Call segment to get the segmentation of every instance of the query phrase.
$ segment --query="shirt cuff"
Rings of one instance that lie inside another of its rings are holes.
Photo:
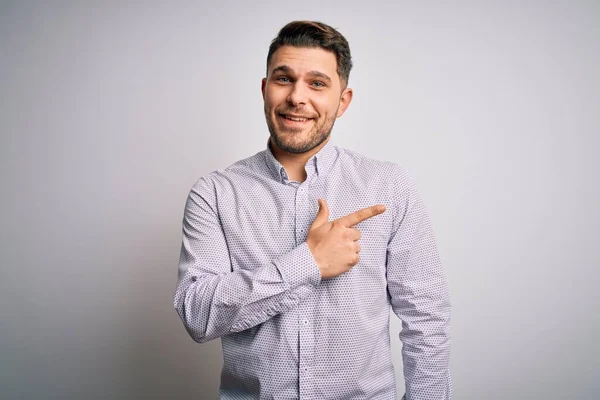
[[[318,267],[306,242],[303,243],[274,261],[274,263],[278,269],[284,281],[293,288],[302,285],[308,284],[315,287],[321,283],[321,275]]]

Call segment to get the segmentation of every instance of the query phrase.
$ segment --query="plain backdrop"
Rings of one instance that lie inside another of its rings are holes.
[[[197,178],[264,149],[268,137],[259,90],[269,43],[284,24],[295,19],[321,20],[340,30],[349,40],[355,65],[349,80],[356,96],[347,113],[336,123],[332,136],[334,144],[404,166],[416,179],[429,209],[452,295],[452,370],[455,399],[597,399],[600,394],[600,211],[600,116],[600,4],[595,1],[422,2],[394,1],[282,1],[247,2],[63,2],[1,2],[0,7],[0,163],[1,167],[0,398],[6,399],[215,399],[222,360],[219,340],[201,345],[190,340],[173,307],[184,201]],[[403,392],[398,320],[394,317],[391,332],[400,397]]]

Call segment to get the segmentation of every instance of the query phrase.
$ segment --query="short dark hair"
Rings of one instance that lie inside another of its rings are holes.
[[[279,32],[277,36],[271,43],[267,58],[267,76],[268,74],[268,66],[275,51],[281,47],[287,45],[297,47],[318,47],[331,52],[336,56],[337,66],[337,72],[342,82],[343,87],[347,86],[352,63],[350,50],[348,42],[342,34],[332,27],[321,22],[313,21],[292,21],[284,26]]]

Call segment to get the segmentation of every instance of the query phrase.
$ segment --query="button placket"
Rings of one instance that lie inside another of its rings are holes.
[[[308,188],[308,182],[306,182],[297,187],[296,194],[295,208],[296,222],[295,226],[296,234],[296,245],[298,245],[306,240],[307,233],[312,221],[309,221],[310,215],[310,198]]]
[[[313,365],[314,345],[314,328],[312,322],[313,320],[314,296],[310,296],[304,299],[299,308],[298,319],[299,341],[299,380],[300,398],[312,398],[314,389],[313,384],[313,373],[312,369]]]
[[[314,300],[314,296],[310,295],[304,298],[298,307],[298,328],[299,350],[298,365],[300,397],[310,399],[313,397],[313,376],[312,371],[314,347],[314,332],[312,323],[313,319]],[[309,178],[304,183],[299,186],[296,193],[296,230],[297,244],[304,242],[306,239],[308,229],[312,223],[313,213],[312,209],[313,207],[309,187]]]

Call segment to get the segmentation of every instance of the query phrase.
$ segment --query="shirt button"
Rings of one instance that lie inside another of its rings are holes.
[[[196,276],[192,276],[191,279],[194,283],[197,279],[197,277]]]

